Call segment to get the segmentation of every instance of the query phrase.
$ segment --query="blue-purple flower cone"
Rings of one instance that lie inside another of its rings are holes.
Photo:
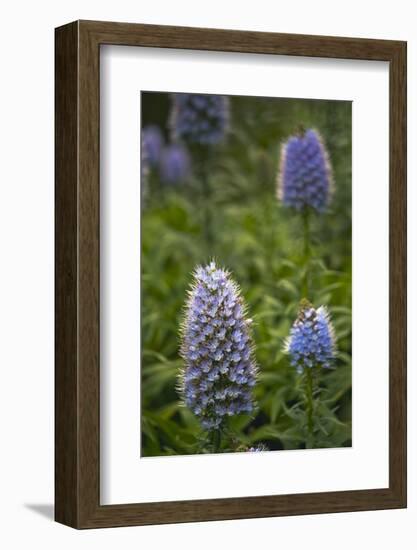
[[[167,184],[176,184],[185,181],[189,176],[191,163],[189,154],[186,148],[179,144],[171,144],[164,149],[161,155],[159,166],[159,173],[162,181]]]
[[[145,127],[142,132],[142,150],[143,150],[148,162],[151,167],[156,167],[160,159],[161,153],[164,145],[164,141],[162,133],[158,126],[151,125]]]
[[[328,154],[320,134],[315,130],[309,129],[291,137],[281,146],[281,156],[278,180],[278,196],[285,206],[294,208],[299,212],[309,207],[320,213],[326,210],[331,198],[333,185],[332,171]]]
[[[223,140],[227,131],[229,124],[229,102],[227,97],[218,95],[190,94],[173,94],[171,118],[170,122],[172,134],[174,140],[180,140],[190,144],[209,145],[217,144]]]
[[[186,307],[186,313],[182,330],[182,341],[181,354],[185,362],[185,367],[181,376],[180,389],[184,403],[200,420],[204,429],[212,430],[220,427],[226,417],[254,411],[252,389],[256,381],[256,370],[250,333],[250,320],[245,317],[245,307],[238,288],[228,273],[211,262],[208,266],[197,268],[194,274],[194,282]]]
[[[316,310],[307,301],[303,301],[298,316],[291,329],[289,338],[286,340],[285,351],[289,352],[291,365],[295,367],[300,374],[306,368],[320,367],[327,368],[331,366],[335,358],[336,352],[334,330],[327,310],[323,305]]]

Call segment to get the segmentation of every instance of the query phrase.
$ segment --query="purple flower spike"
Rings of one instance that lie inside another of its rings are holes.
[[[335,339],[334,330],[327,310],[323,305],[316,310],[307,300],[302,300],[298,317],[291,328],[290,335],[285,344],[285,351],[289,353],[292,367],[293,365],[300,374],[306,368],[321,367],[326,368],[330,367],[336,355]]]
[[[151,125],[144,128],[142,132],[142,148],[148,160],[149,165],[153,167],[157,166],[163,148],[164,142],[163,136],[161,131],[158,126]]]
[[[175,140],[181,140],[190,144],[213,145],[218,143],[223,140],[227,131],[229,123],[229,102],[227,97],[218,95],[187,94],[173,94],[171,118],[170,122],[173,138]]]
[[[190,158],[187,149],[181,145],[177,144],[172,144],[165,148],[162,153],[159,166],[159,172],[162,181],[167,184],[176,184],[186,180],[190,174]]]
[[[246,318],[244,304],[238,287],[227,271],[218,268],[212,261],[208,266],[196,268],[194,275],[194,284],[190,292],[181,333],[182,338],[181,355],[186,364],[180,378],[180,390],[184,403],[199,418],[204,429],[211,430],[218,428],[226,417],[253,411],[252,389],[255,384],[257,371],[253,355],[250,327],[251,320]],[[234,323],[230,324],[232,318]]]
[[[299,212],[309,207],[320,213],[324,211],[330,202],[333,186],[332,168],[329,160],[329,156],[319,132],[309,129],[291,137],[281,146],[281,156],[278,180],[278,197],[285,206],[292,207]]]
[[[150,166],[148,153],[144,145],[142,139],[141,148],[141,164],[140,162],[141,172],[140,185],[141,191],[142,207],[145,205],[147,198],[149,190],[149,180]]]

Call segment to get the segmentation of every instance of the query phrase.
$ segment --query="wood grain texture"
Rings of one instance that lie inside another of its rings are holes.
[[[390,444],[389,459],[390,487],[405,503],[407,488],[406,466],[407,458],[407,433],[406,426],[407,402],[406,379],[407,353],[407,185],[407,87],[407,52],[405,43],[400,47],[395,49],[390,64],[390,149],[389,228],[389,345],[390,352],[389,363],[390,390],[389,397],[389,422]]]
[[[397,508],[406,507],[406,46],[405,42],[176,27],[80,21],[56,29],[56,520],[76,528],[89,528],[183,522]],[[99,57],[101,44],[110,44],[203,50],[388,61],[390,65],[390,395],[389,487],[385,489],[304,494],[121,505],[100,505],[99,489],[100,485],[100,414],[99,391],[100,387],[99,326],[100,312],[99,249],[100,160],[99,155]]]
[[[74,23],[67,26],[64,32],[56,32],[55,73],[55,218],[55,516],[56,520],[69,525],[78,524],[77,509],[79,500],[78,489],[78,472],[77,449],[79,445],[77,422],[78,398],[77,385],[78,381],[77,294],[77,253],[78,231],[77,223],[78,147],[77,113],[78,109],[78,46],[78,25]]]

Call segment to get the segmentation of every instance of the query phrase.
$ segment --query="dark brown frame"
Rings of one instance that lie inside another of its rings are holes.
[[[77,21],[56,29],[56,291],[56,405],[55,520],[76,528],[90,528],[199,521],[398,508],[406,508],[406,42],[191,28],[105,22]],[[390,95],[390,239],[389,247],[390,307],[389,424],[389,488],[319,493],[118,505],[100,505],[99,494],[99,283],[99,51],[102,44],[109,44],[281,55],[389,61]]]

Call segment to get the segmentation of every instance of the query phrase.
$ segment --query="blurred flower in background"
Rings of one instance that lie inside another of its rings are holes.
[[[160,159],[161,154],[164,144],[164,139],[161,131],[159,127],[155,125],[149,125],[144,128],[142,132],[142,150],[146,157],[148,162],[149,166],[156,167]]]
[[[231,278],[228,272],[218,268],[212,261],[207,267],[197,267],[194,275],[195,281],[186,306],[186,314],[182,330],[182,341],[181,354],[185,362],[185,369],[181,375],[180,389],[184,402],[200,420],[203,427],[207,430],[219,429],[225,417],[253,411],[252,389],[256,381],[256,367],[254,362],[249,327],[251,321],[245,318],[245,307],[238,287]]]
[[[316,130],[310,129],[306,130],[302,129],[299,134],[291,137],[282,145],[278,182],[278,197],[285,205],[300,211],[310,207],[320,213],[325,210],[330,201],[333,184],[332,170],[328,154],[320,134]]]
[[[269,450],[266,445],[262,444],[258,444],[258,445],[251,447],[248,450],[248,452],[264,452]]]
[[[150,171],[149,156],[146,148],[145,148],[142,139],[141,144],[141,160],[140,164],[141,172],[140,186],[141,196],[141,205],[142,209],[145,206],[149,192],[149,175]]]
[[[190,144],[211,145],[216,144],[223,140],[227,131],[229,122],[229,101],[227,97],[218,95],[188,94],[179,94],[172,94],[172,107],[170,123],[172,134],[174,140],[181,140]]]
[[[141,148],[141,178],[142,188],[144,187],[148,177],[150,168],[149,163],[149,157],[146,149],[143,145],[143,141],[142,143]]]
[[[176,184],[186,180],[190,176],[191,163],[189,154],[187,150],[183,145],[177,144],[171,144],[164,148],[161,154],[159,165],[159,173],[162,182],[166,184]]]
[[[316,310],[307,300],[302,300],[300,306],[299,314],[290,331],[290,335],[285,344],[285,351],[290,354],[291,364],[300,373],[306,368],[318,367],[329,368],[334,359],[336,351],[334,330],[327,310],[323,305]]]

